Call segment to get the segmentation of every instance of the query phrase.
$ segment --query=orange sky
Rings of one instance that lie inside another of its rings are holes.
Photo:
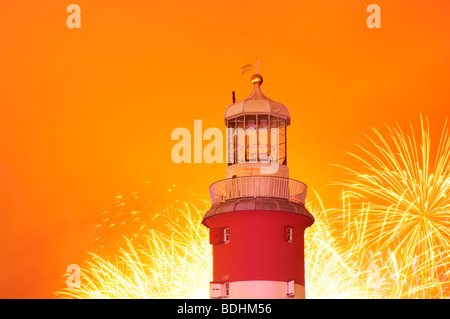
[[[170,140],[172,130],[178,127],[193,129],[194,119],[203,119],[203,127],[223,127],[223,113],[231,101],[231,91],[235,91],[239,101],[251,92],[250,74],[240,76],[240,66],[254,61],[255,55],[265,62],[259,70],[264,77],[263,90],[267,96],[289,107],[293,119],[288,134],[288,149],[291,177],[303,181],[318,191],[326,203],[336,203],[340,191],[326,184],[344,177],[343,172],[327,163],[348,163],[342,151],[352,149],[352,143],[364,143],[363,133],[369,133],[369,127],[383,128],[384,124],[418,122],[420,112],[427,115],[437,135],[449,113],[450,97],[448,83],[450,72],[450,2],[446,0],[423,1],[350,1],[346,0],[266,1],[229,0],[225,1],[24,1],[2,0],[0,4],[0,211],[0,298],[50,298],[60,286],[67,264],[82,263],[99,213],[110,208],[116,195],[136,190],[145,181],[150,181],[154,190],[175,184],[179,187],[189,187],[202,198],[206,198],[211,183],[224,177],[225,164],[173,164],[169,153],[175,142]],[[81,6],[81,29],[68,29],[66,8],[71,2]],[[381,29],[368,29],[366,8],[372,2],[381,6]],[[170,200],[159,195],[155,200],[163,204]]]

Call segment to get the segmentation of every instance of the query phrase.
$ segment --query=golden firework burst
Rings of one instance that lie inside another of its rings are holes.
[[[358,147],[363,154],[350,153],[365,166],[362,170],[346,168],[352,175],[352,179],[337,184],[346,189],[342,192],[342,207],[326,209],[317,193],[315,200],[307,203],[308,210],[315,216],[316,222],[307,231],[305,237],[305,263],[306,297],[311,298],[446,298],[450,295],[449,266],[450,231],[448,218],[450,214],[450,139],[445,126],[436,151],[432,153],[428,122],[421,117],[419,139],[412,126],[410,136],[398,127],[388,127],[387,137],[374,129],[375,138],[369,137],[370,147]],[[188,203],[177,215],[156,214],[165,222],[165,230],[161,231],[140,227],[133,237],[133,241],[126,239],[126,243],[112,259],[104,259],[94,253],[82,269],[82,288],[64,289],[56,294],[61,297],[72,298],[207,298],[209,294],[209,282],[212,277],[212,256],[207,229],[201,225],[203,215],[210,203],[205,201],[205,210]]]
[[[364,254],[359,254],[360,261],[368,262],[368,255],[372,259],[371,264],[376,265],[381,272],[390,272],[389,278],[395,280],[389,289],[384,291],[387,296],[397,298],[421,298],[448,297],[449,292],[450,240],[450,139],[445,125],[436,151],[432,153],[432,147],[428,121],[421,116],[419,135],[410,124],[411,133],[407,135],[399,126],[389,128],[387,138],[377,130],[373,128],[374,138],[367,136],[371,144],[367,147],[358,146],[362,154],[348,153],[365,165],[361,170],[346,168],[352,176],[352,180],[336,183],[346,188],[343,198],[343,208],[332,213],[335,229],[341,229],[341,242],[347,246],[364,248]]]
[[[66,288],[57,293],[57,296],[67,298],[207,298],[209,291],[209,282],[212,275],[212,253],[208,238],[208,232],[206,228],[200,226],[204,211],[191,204],[186,204],[184,209],[179,210],[176,219],[164,214],[159,216],[166,226],[165,231],[160,231],[144,229],[131,241],[125,238],[126,245],[120,248],[116,255],[110,259],[104,259],[94,253],[82,268],[81,273],[81,288]]]

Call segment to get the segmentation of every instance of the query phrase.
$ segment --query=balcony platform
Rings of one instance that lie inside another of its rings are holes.
[[[310,218],[313,224],[314,220],[313,216],[305,207],[305,202],[307,187],[305,184],[299,181],[287,178],[275,176],[246,176],[226,179],[213,183],[209,188],[212,206],[202,219],[204,220],[214,215],[230,212],[247,211],[257,210],[264,211],[280,211],[296,213],[304,215]]]
[[[305,202],[307,187],[304,183],[293,179],[283,177],[266,175],[256,175],[254,176],[245,176],[221,180],[212,184],[209,189],[212,205],[231,199],[250,197],[251,198],[277,198],[286,199],[292,202],[304,204]]]

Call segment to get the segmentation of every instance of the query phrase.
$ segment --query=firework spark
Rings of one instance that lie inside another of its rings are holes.
[[[336,229],[341,229],[339,238],[347,246],[359,250],[360,264],[369,263],[387,274],[382,277],[392,279],[389,285],[386,281],[382,295],[395,298],[426,298],[449,297],[450,243],[450,196],[450,140],[445,124],[436,153],[432,155],[431,142],[428,122],[421,117],[419,138],[412,125],[410,136],[403,132],[399,126],[388,128],[388,139],[377,130],[373,129],[376,138],[368,137],[374,151],[358,146],[364,155],[348,153],[365,165],[362,172],[347,168],[353,178],[348,181],[337,183],[348,190],[343,193],[343,210],[333,212]]]
[[[209,293],[209,281],[212,276],[212,252],[208,239],[208,230],[200,225],[204,212],[191,204],[186,204],[184,209],[173,219],[166,215],[161,215],[157,218],[165,219],[166,232],[151,230],[144,230],[131,241],[125,237],[126,246],[120,249],[113,259],[106,259],[94,254],[86,264],[81,273],[81,289],[73,288],[64,289],[56,294],[64,298],[203,298],[207,298]]]
[[[359,252],[340,245],[332,232],[327,216],[329,211],[324,208],[319,196],[315,193],[319,204],[318,208],[311,202],[307,203],[308,210],[315,216],[315,222],[311,227],[307,229],[305,237],[305,266],[306,298],[378,298],[382,296],[373,285],[366,285],[373,275],[362,267],[358,267],[353,260],[354,254]]]

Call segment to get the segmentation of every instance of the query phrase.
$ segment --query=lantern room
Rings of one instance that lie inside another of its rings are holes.
[[[289,177],[289,171],[287,165],[288,152],[287,151],[287,128],[290,124],[290,116],[288,108],[283,104],[270,99],[262,92],[261,87],[263,80],[262,75],[254,74],[251,80],[254,86],[250,95],[245,99],[229,106],[226,110],[224,118],[227,129],[227,157],[228,167],[226,171],[227,178],[243,176],[262,175],[261,168],[266,167],[275,162],[279,164],[278,169],[273,175],[284,177]]]

